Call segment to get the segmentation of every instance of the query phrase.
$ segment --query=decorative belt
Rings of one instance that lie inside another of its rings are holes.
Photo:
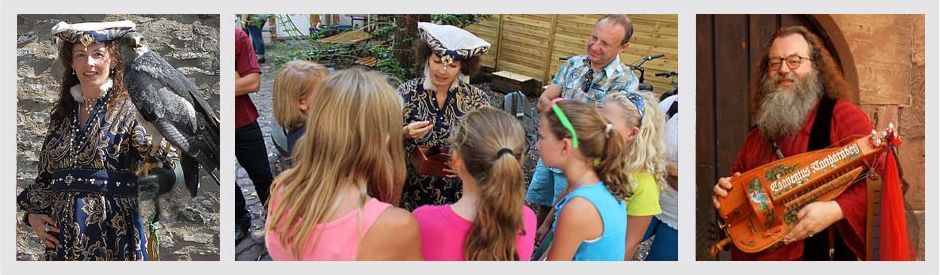
[[[63,169],[55,171],[50,184],[53,191],[75,191],[105,194],[123,197],[137,197],[139,192],[137,182],[138,177],[134,173],[104,170],[80,169]]]

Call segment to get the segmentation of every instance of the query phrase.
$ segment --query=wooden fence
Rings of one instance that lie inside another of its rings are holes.
[[[493,48],[483,58],[483,65],[532,77],[542,81],[543,85],[549,83],[563,62],[562,58],[586,54],[587,50],[587,42],[594,25],[602,15],[493,15],[483,21],[466,27],[467,30],[491,43]],[[656,72],[678,71],[678,16],[674,14],[652,15],[628,15],[634,26],[634,33],[629,46],[620,56],[622,63],[629,65],[646,55],[665,54],[666,58],[648,62],[644,65],[646,69],[645,82],[652,84],[657,94],[672,90],[671,80],[654,76]]]

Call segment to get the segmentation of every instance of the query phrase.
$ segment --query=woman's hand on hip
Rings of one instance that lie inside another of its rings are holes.
[[[35,213],[30,213],[27,218],[29,223],[32,228],[47,247],[51,248],[55,248],[59,242],[57,238],[49,233],[51,232],[58,233],[60,232],[59,228],[55,227],[55,223],[48,215]]]

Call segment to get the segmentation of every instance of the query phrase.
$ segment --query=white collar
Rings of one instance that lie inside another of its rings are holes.
[[[82,90],[80,84],[76,84],[70,88],[70,92],[72,96],[75,101],[80,103],[84,103],[85,99],[83,95]],[[111,89],[113,85],[113,81],[109,78],[106,82],[99,87],[100,91],[98,99],[106,95],[107,91]]]
[[[604,71],[606,72],[606,77],[611,77],[617,73],[623,73],[623,65],[621,62],[619,54],[611,62],[604,67]]]
[[[436,86],[432,84],[431,77],[432,77],[429,69],[426,64],[424,71],[424,80],[422,84],[424,90],[429,91],[436,91]],[[449,89],[452,90],[459,86],[460,82],[464,82],[469,83],[469,77],[461,72],[459,72],[457,78],[452,83]]]

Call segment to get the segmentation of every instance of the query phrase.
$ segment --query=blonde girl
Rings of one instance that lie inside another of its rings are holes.
[[[328,76],[329,71],[325,66],[305,60],[293,60],[283,65],[276,75],[273,86],[273,100],[274,117],[277,123],[283,127],[287,141],[287,153],[291,152],[297,140],[302,137],[305,130],[307,114],[309,107],[308,101],[314,99],[314,92],[320,82]]]
[[[317,91],[317,100],[310,101],[305,137],[298,145],[298,151],[294,156],[295,166],[283,173],[274,181],[265,237],[268,251],[274,260],[421,260],[417,222],[409,212],[392,206],[398,204],[405,173],[402,145],[402,102],[380,73],[351,69],[336,73],[325,80]]]
[[[626,188],[630,194],[627,199],[627,209],[628,223],[625,247],[625,260],[632,260],[647,229],[654,216],[662,213],[659,202],[660,192],[665,181],[665,163],[664,156],[665,150],[662,139],[663,119],[655,102],[649,97],[640,93],[624,92],[619,92],[608,95],[605,104],[601,105],[601,112],[621,135],[625,144],[624,169],[628,174],[629,179]]]

